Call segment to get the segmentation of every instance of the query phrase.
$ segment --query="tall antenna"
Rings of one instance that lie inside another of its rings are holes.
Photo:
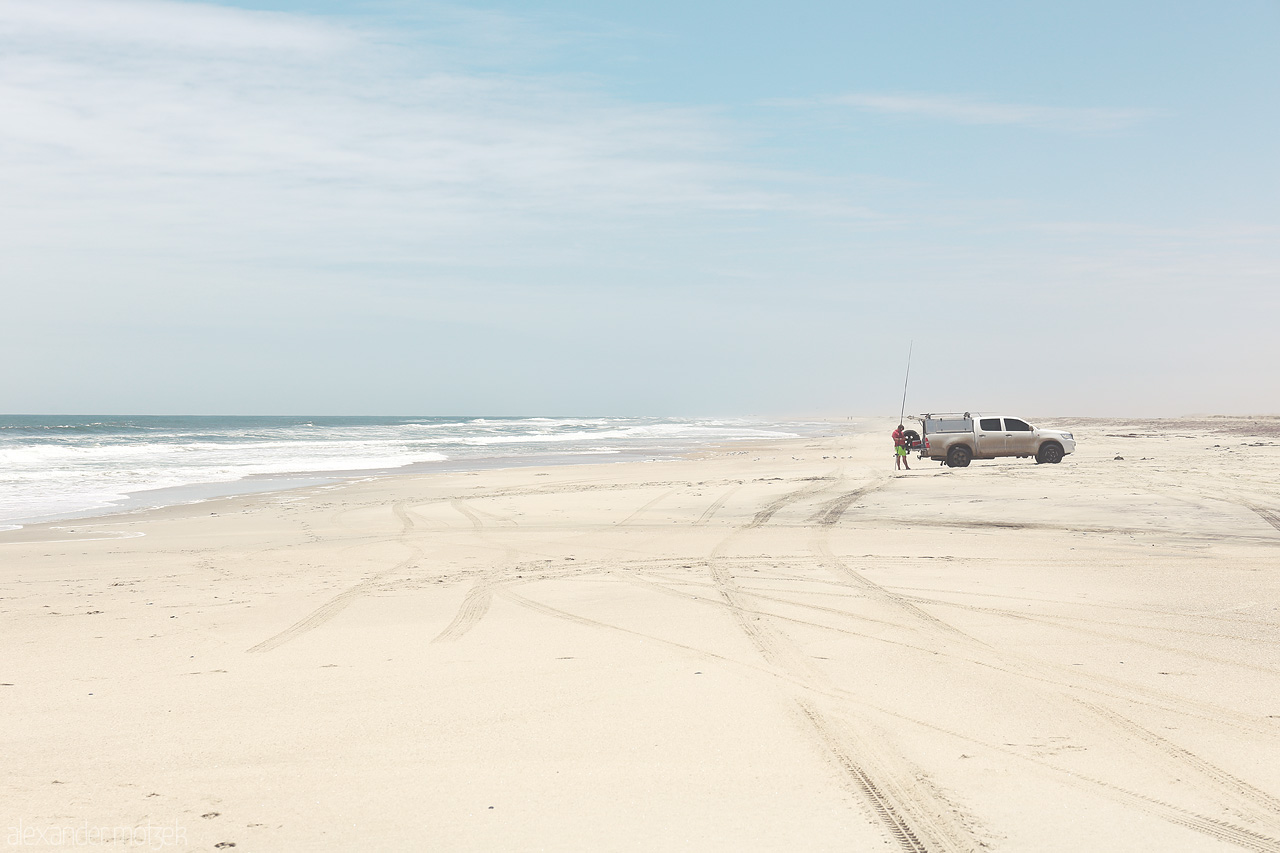
[[[902,424],[905,411],[905,402],[907,394],[907,387],[909,380],[910,369],[913,346],[913,339],[909,345],[909,349],[906,372],[906,376],[904,380],[904,388],[899,423]]]

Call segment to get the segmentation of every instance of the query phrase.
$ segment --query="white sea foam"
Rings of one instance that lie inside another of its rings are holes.
[[[330,472],[385,471],[444,462],[457,465],[520,464],[524,460],[629,454],[630,459],[666,455],[716,442],[795,436],[777,425],[740,420],[629,418],[103,418],[53,418],[0,416],[0,524],[118,507],[129,495],[161,489]]]
[[[105,541],[146,537],[147,533],[140,531],[118,531],[112,534],[95,537],[81,537],[66,539],[40,539],[42,545],[73,542],[78,543],[82,542]],[[18,527],[0,527],[0,532],[6,530],[19,529]],[[11,544],[19,544],[16,542],[6,543],[0,542],[0,545]]]

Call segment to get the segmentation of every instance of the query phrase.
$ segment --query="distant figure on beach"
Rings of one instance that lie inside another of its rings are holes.
[[[903,468],[910,470],[907,460],[907,450],[903,424],[899,424],[892,434],[895,446],[895,470]]]

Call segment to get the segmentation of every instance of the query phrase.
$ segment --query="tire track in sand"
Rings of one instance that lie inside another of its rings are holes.
[[[1244,505],[1258,515],[1269,524],[1280,532],[1280,515],[1272,511],[1250,503],[1242,503]]]
[[[822,710],[823,694],[830,694],[830,682],[814,660],[777,628],[769,615],[750,606],[722,555],[733,538],[765,524],[780,509],[833,488],[837,480],[812,485],[780,497],[758,512],[749,524],[731,533],[713,548],[707,563],[715,588],[729,608],[736,623],[767,663],[807,689],[791,696],[799,712],[881,826],[904,853],[959,853],[983,846],[970,829],[970,821],[938,791],[925,781],[925,776],[903,756],[873,745],[871,738],[860,735],[858,731],[874,732],[874,727],[846,703],[841,703],[838,716],[855,719],[856,726],[840,723],[835,715]],[[826,503],[815,517],[829,519],[832,526],[852,503],[875,486],[861,488]]]
[[[1137,738],[1170,757],[1182,773],[1189,767],[1209,781],[1218,792],[1237,799],[1241,808],[1250,819],[1268,826],[1274,831],[1280,830],[1280,799],[1235,776],[1192,752],[1175,744],[1158,734],[1103,706],[1081,700],[1076,700],[1087,708],[1130,736]]]
[[[809,519],[809,523],[816,523],[823,526],[832,526],[838,523],[843,515],[853,503],[866,495],[886,486],[893,478],[884,478],[880,482],[867,485],[839,497],[822,505],[817,513]]]
[[[974,737],[884,708],[878,710],[928,729],[941,732],[1046,769],[1079,790],[1094,794],[1101,794],[1114,801],[1137,809],[1153,816],[1242,848],[1263,853],[1280,853],[1280,840],[1251,829],[1178,806],[1156,797],[1140,793],[1116,784],[1014,749],[1009,745]]]
[[[647,502],[618,523],[619,526],[626,525],[636,518],[642,515],[661,502],[676,492],[672,489]]]
[[[450,505],[459,513],[469,520],[473,529],[480,530],[483,526],[483,522],[479,515],[466,506],[465,502],[460,499],[454,498],[450,500]]]
[[[822,565],[844,582],[856,587],[870,599],[892,607],[910,617],[913,621],[935,633],[953,640],[962,639],[968,644],[989,649],[986,644],[925,611],[911,602],[909,597],[897,594],[871,581],[833,553],[825,535],[815,535],[811,541],[810,546]]]
[[[494,589],[498,584],[498,573],[496,569],[490,569],[487,573],[476,579],[450,623],[429,642],[433,644],[458,640],[472,629],[487,615],[492,602]],[[467,506],[465,501],[456,498],[451,500],[452,507],[470,521],[474,532],[481,538],[485,537],[485,526],[479,512]],[[508,559],[512,560],[516,553],[509,545],[506,549]]]
[[[960,853],[979,849],[983,845],[971,832],[958,809],[927,782],[924,775],[902,756],[875,745],[881,738],[869,722],[857,717],[855,708],[834,696],[835,692],[814,660],[775,627],[771,616],[749,607],[729,568],[734,561],[720,556],[733,538],[767,523],[775,513],[789,505],[834,488],[836,480],[819,481],[779,497],[755,514],[751,522],[732,532],[712,549],[710,558],[700,562],[708,568],[717,591],[735,621],[767,666],[762,671],[778,680],[796,704],[797,713],[847,779],[859,802],[866,807],[873,824],[882,826],[891,840],[905,853]],[[534,601],[503,586],[498,593],[535,611],[590,627],[621,631],[722,660],[722,655],[573,614]],[[856,727],[838,721],[841,717],[855,717]],[[730,661],[735,664],[759,668],[746,662]]]
[[[1201,791],[1229,810],[1241,815],[1246,821],[1274,832],[1280,826],[1280,800],[1221,769],[1197,755],[1174,744],[1118,714],[1097,704],[1080,700],[1067,693],[1059,697],[1086,709],[1136,746],[1140,742],[1172,762],[1174,778],[1198,777]],[[1231,844],[1262,853],[1280,853],[1280,841],[1253,828],[1238,826],[1052,763],[1040,761],[1043,765],[1071,777],[1084,786],[1120,802],[1135,806],[1157,817]],[[985,643],[916,607],[908,597],[900,596],[874,583],[847,565],[832,553],[824,530],[813,537],[811,547],[831,569],[854,583],[872,598],[891,604],[912,616],[919,626],[939,639],[959,640],[971,649],[996,654],[996,660],[1002,659],[1010,674],[1039,679],[1044,677],[1044,668],[1026,661],[1010,660]]]
[[[407,538],[414,528],[414,522],[401,501],[392,506],[392,513],[401,521],[402,529],[395,538],[397,543],[407,548],[412,552],[410,556],[392,566],[365,579],[334,596],[306,617],[277,634],[247,649],[247,653],[263,653],[271,651],[322,625],[334,617],[358,598],[373,589],[379,581],[391,574],[404,570],[424,555],[421,549],[409,542]]]
[[[835,478],[829,477],[815,478],[814,482],[807,486],[779,497],[756,513],[751,522],[746,525],[745,530],[760,527],[769,522],[773,515],[788,505],[831,489],[837,484]]]
[[[982,845],[966,828],[955,807],[924,783],[923,776],[902,757],[872,748],[868,740],[820,709],[820,694],[828,692],[827,679],[810,657],[771,624],[771,617],[744,604],[742,592],[728,569],[713,558],[709,564],[711,574],[736,623],[766,662],[809,689],[809,695],[792,695],[801,715],[881,824],[903,852],[913,853],[958,853],[977,849]],[[870,729],[867,721],[859,719],[859,728]]]
[[[492,602],[493,586],[492,578],[482,577],[475,582],[467,594],[453,619],[430,643],[437,643],[454,641],[462,637],[484,618],[488,611]]]
[[[1192,658],[1223,666],[1244,668],[1271,675],[1280,675],[1280,669],[1250,663],[1241,659],[1207,654],[1191,649],[1140,638],[1128,633],[1091,627],[1085,623],[1131,629],[1135,627],[1120,623],[1066,616],[1034,615],[1001,608],[969,604],[919,596],[904,596],[905,600],[922,604],[994,615],[1011,620],[1047,626],[1066,632],[1072,632],[1152,649],[1163,654]],[[1230,635],[1182,630],[1160,626],[1137,626],[1149,630],[1181,634],[1191,636],[1271,645],[1271,639],[1255,638],[1243,638]]]
[[[741,484],[729,489],[713,502],[694,523],[695,527],[707,524],[716,513],[722,508],[732,495],[742,488]]]
[[[1170,776],[1194,788],[1226,810],[1255,825],[1253,829],[1216,818],[1123,787],[1011,747],[938,726],[871,703],[880,712],[1035,764],[1063,777],[1078,789],[1138,808],[1154,816],[1238,846],[1267,853],[1280,853],[1280,841],[1258,830],[1259,826],[1275,832],[1280,826],[1280,800],[1101,705],[1060,694],[1090,715],[1098,718],[1123,739],[1140,741],[1155,749],[1168,761]],[[849,738],[848,728],[831,730],[813,704],[797,699],[821,738],[905,850],[915,850],[920,836],[899,834],[904,826],[899,812],[882,812],[879,807],[883,799],[892,802],[911,801],[910,796],[883,792],[894,776],[868,773],[854,756],[865,756],[869,744],[849,746],[841,741]],[[709,599],[636,578],[630,580],[679,597],[711,603]],[[1016,662],[1000,672],[1013,676],[1038,678]],[[760,615],[826,629],[830,627],[768,612]],[[817,690],[816,686],[785,673],[784,681]],[[828,698],[837,697],[841,689],[829,687],[821,692]],[[748,636],[762,637],[762,628],[753,625]],[[949,654],[916,646],[907,647],[932,654]],[[756,593],[742,589],[744,597],[758,598]],[[1071,688],[1070,683],[1054,683],[1052,687]],[[774,669],[780,662],[775,658],[766,659]],[[857,702],[866,704],[866,697],[857,697]],[[865,638],[885,641],[870,634]]]

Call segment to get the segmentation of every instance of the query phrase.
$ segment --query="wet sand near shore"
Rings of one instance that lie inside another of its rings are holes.
[[[1280,419],[1201,418],[1151,421],[1060,420],[1077,435],[1078,452],[1056,466],[1008,458],[954,470],[912,458],[912,471],[894,472],[889,424],[832,425],[831,436],[731,446],[684,460],[388,477],[0,532],[0,838],[30,828],[48,844],[55,827],[170,827],[177,849],[295,850],[412,849],[451,850],[1280,851]]]

